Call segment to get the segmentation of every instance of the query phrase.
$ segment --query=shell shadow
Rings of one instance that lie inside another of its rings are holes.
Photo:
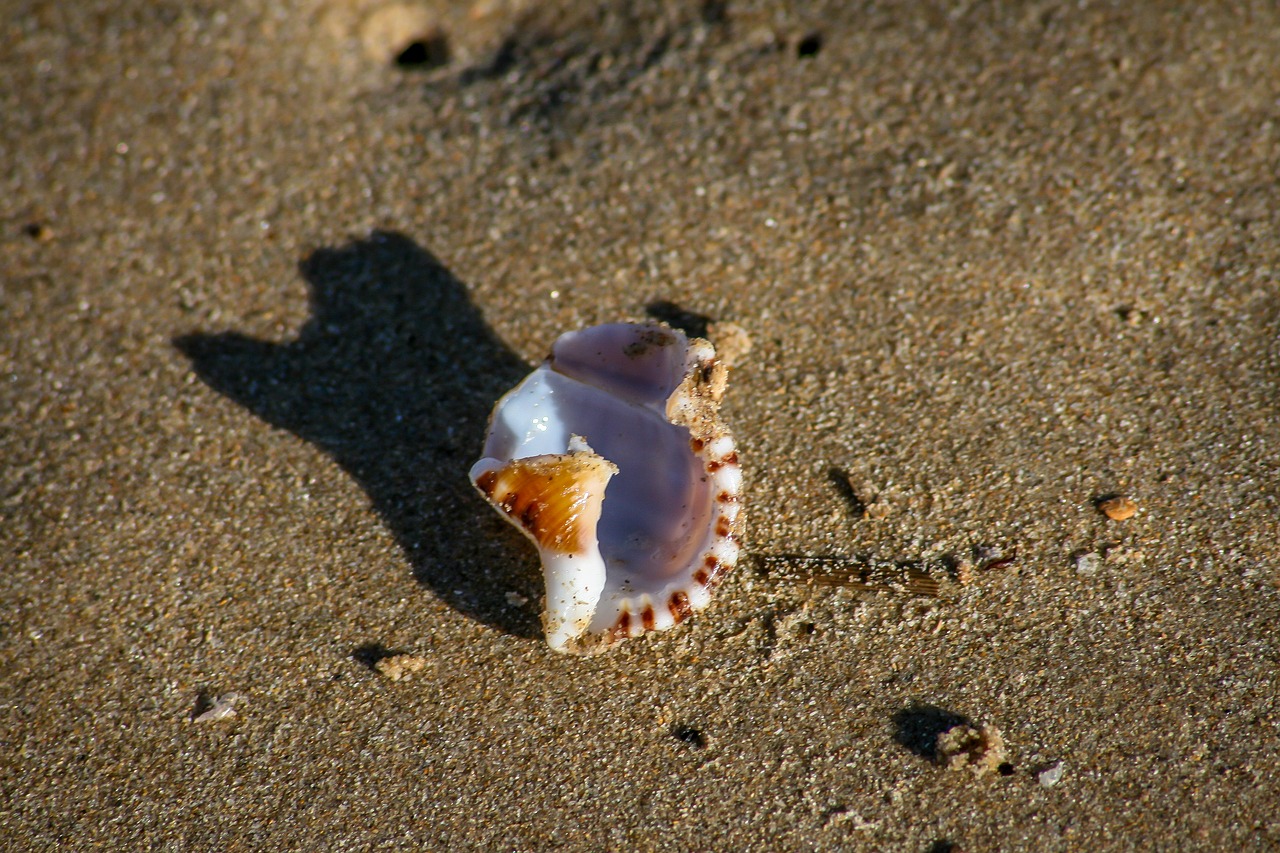
[[[542,633],[532,612],[510,606],[503,595],[510,589],[535,594],[541,584],[532,555],[472,489],[466,473],[477,454],[493,402],[530,369],[494,335],[470,299],[466,287],[428,251],[400,233],[379,231],[340,247],[318,249],[300,262],[300,271],[310,286],[311,316],[293,341],[278,344],[231,333],[184,335],[173,340],[204,382],[274,426],[284,428],[322,449],[358,482],[405,552],[417,580],[461,613],[511,634],[532,638]]]
[[[941,734],[958,725],[970,725],[971,721],[967,717],[931,704],[914,702],[892,715],[895,728],[894,740],[899,744],[917,756],[931,760],[936,760],[938,738]]]

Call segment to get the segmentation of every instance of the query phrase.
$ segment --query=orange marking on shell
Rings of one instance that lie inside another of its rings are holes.
[[[709,588],[714,588],[728,571],[733,568],[734,563],[730,562],[723,562],[713,554],[707,554],[704,560],[704,564],[709,571],[706,585]]]
[[[616,469],[612,464],[593,454],[573,453],[515,460],[498,470],[486,472],[478,478],[477,484],[485,494],[542,547],[563,553],[580,553],[590,547],[596,522],[599,518],[605,485]]]
[[[676,623],[680,622],[692,615],[693,609],[691,605],[687,594],[682,591],[673,592],[668,603],[668,607]]]
[[[476,483],[477,487],[491,498],[498,475],[497,471],[486,471],[477,479]]]
[[[738,463],[738,457],[735,450],[719,460],[712,460],[707,463],[706,468],[710,473],[714,473],[724,467],[736,466]]]

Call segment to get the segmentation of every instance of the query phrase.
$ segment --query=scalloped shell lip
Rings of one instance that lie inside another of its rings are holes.
[[[728,374],[709,343],[656,323],[598,325],[560,336],[549,358],[495,404],[483,457],[472,470],[472,481],[491,504],[538,546],[549,591],[543,616],[549,643],[558,651],[583,654],[599,651],[620,640],[675,626],[709,605],[715,588],[738,561],[742,479],[735,442],[717,413]],[[534,457],[555,458],[576,450],[594,447],[620,474],[605,483],[599,529],[577,531],[578,541],[593,541],[604,572],[604,590],[565,595],[577,609],[568,615],[551,592],[582,576],[589,586],[597,581],[581,560],[566,571],[565,556],[537,541],[536,531],[509,508],[528,505],[524,497],[492,494],[493,472]],[[587,622],[580,613],[598,595]],[[569,620],[582,628],[566,633],[563,627]]]

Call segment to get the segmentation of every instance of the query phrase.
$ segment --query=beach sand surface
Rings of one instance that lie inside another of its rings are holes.
[[[508,849],[513,850],[1248,850],[1280,847],[1280,63],[1280,8],[1271,2],[580,2],[32,2],[5,3],[0,76],[0,848],[18,850]],[[723,412],[737,437],[746,478],[744,558],[706,611],[684,625],[584,659],[551,653],[541,639],[539,567],[533,550],[467,482],[494,401],[545,356],[557,335],[589,324],[655,318],[741,326],[754,346],[733,370]],[[1131,499],[1131,518],[1108,517],[1111,497]]]

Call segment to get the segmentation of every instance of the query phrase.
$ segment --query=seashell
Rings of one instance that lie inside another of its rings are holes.
[[[714,588],[737,561],[741,474],[733,439],[717,413],[729,372],[710,343],[656,323],[594,326],[559,337],[546,361],[495,404],[482,457],[470,471],[471,480],[485,497],[538,547],[546,586],[543,620],[547,643],[557,651],[579,654],[596,652],[615,641],[674,626],[709,604]]]

